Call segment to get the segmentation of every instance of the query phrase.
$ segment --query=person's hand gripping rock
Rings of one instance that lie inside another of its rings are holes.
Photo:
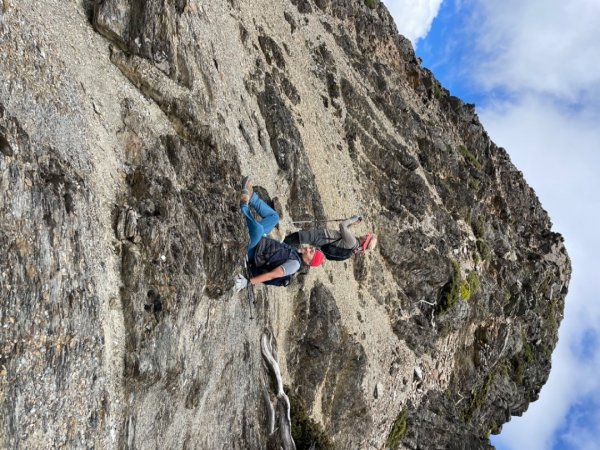
[[[235,282],[234,290],[235,292],[239,292],[240,291],[248,286],[249,282],[244,276],[240,274],[236,277]]]

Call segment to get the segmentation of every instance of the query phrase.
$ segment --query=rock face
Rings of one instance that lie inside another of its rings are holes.
[[[386,8],[376,1],[291,0],[282,2],[123,0],[52,2],[48,0],[0,1],[0,219],[0,448],[359,448],[484,448],[511,416],[522,414],[547,380],[570,277],[570,263],[560,235],[552,231],[549,217],[504,150],[490,141],[472,106],[451,95],[416,58],[409,42],[398,34]],[[254,173],[258,190],[282,213],[277,238],[295,230],[291,221],[364,215],[355,233],[377,232],[380,244],[374,252],[300,274],[289,288],[257,287],[254,319],[250,319],[246,295],[233,293],[233,278],[243,270],[247,232],[236,202],[240,179]]]

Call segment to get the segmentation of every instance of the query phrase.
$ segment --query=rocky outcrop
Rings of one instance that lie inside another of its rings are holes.
[[[472,106],[451,95],[419,61],[381,3],[317,0],[283,2],[120,0],[70,2],[59,9],[49,0],[2,1],[0,7],[0,246],[5,256],[0,263],[0,448],[312,448],[484,448],[512,415],[521,415],[537,397],[548,376],[570,278],[570,264],[563,242],[537,198],[507,154],[489,139]],[[374,252],[303,273],[289,288],[256,287],[255,317],[251,320],[245,294],[232,291],[234,275],[242,272],[247,235],[237,204],[238,183],[246,173],[254,173],[258,190],[282,215],[276,238],[294,230],[292,221],[346,217],[359,212],[365,219],[355,232],[376,231],[380,244]]]

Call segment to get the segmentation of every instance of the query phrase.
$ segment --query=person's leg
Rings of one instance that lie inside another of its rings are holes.
[[[247,251],[249,256],[252,256],[252,251],[258,243],[265,233],[262,224],[255,219],[247,203],[240,203],[240,209],[245,216],[250,240]]]
[[[249,205],[252,206],[259,216],[261,217],[260,224],[263,230],[263,234],[260,236],[269,234],[278,223],[279,221],[279,216],[275,210],[270,207],[254,192],[250,198]]]

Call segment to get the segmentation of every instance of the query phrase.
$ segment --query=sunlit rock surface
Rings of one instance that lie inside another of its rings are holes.
[[[570,263],[560,235],[552,231],[549,217],[505,151],[491,142],[471,106],[452,96],[417,60],[409,42],[398,34],[387,10],[378,2],[313,0],[267,1],[120,0],[53,2],[46,0],[1,0],[0,4],[0,249],[0,448],[108,448],[271,449],[282,448],[484,448],[510,417],[524,413],[547,379],[570,276]],[[380,236],[377,250],[345,262],[333,262],[299,275],[289,288],[257,287],[252,320],[245,292],[233,293],[233,277],[242,271],[247,235],[237,203],[240,179],[251,172],[256,178],[256,188],[281,214],[276,239],[295,229],[292,220],[335,219],[362,214],[356,235],[372,230]]]

